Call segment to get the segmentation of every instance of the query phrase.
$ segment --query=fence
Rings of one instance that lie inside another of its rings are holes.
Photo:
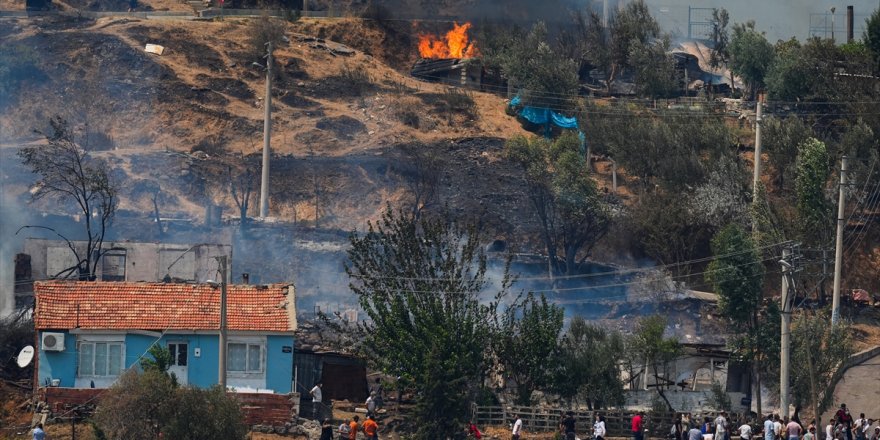
[[[523,421],[523,430],[535,432],[545,432],[557,430],[562,418],[569,409],[557,408],[514,406],[481,406],[474,404],[472,408],[472,415],[475,422],[478,426],[506,426],[511,424],[515,415]],[[632,436],[631,427],[631,421],[636,412],[629,411],[584,411],[572,410],[576,418],[582,426],[592,427],[593,422],[597,414],[604,416],[607,433],[605,437],[628,437]],[[649,437],[665,438],[670,431],[673,418],[676,413],[668,412],[647,412],[644,421]],[[692,425],[701,423],[704,417],[716,418],[717,412],[706,412],[698,414],[692,414],[690,418]]]

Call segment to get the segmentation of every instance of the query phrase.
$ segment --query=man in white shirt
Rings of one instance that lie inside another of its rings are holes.
[[[319,416],[320,408],[322,405],[322,383],[318,382],[309,392],[312,397],[313,417],[317,420],[321,419]]]
[[[859,418],[854,422],[853,428],[855,432],[856,436],[856,440],[865,440],[864,433],[863,429],[864,425],[867,421],[864,413],[861,413]]]
[[[717,440],[727,440],[727,427],[726,412],[722,411],[718,417],[714,420],[715,428],[715,434],[714,438]]]
[[[833,433],[834,427],[833,422],[830,421],[828,425],[826,427],[826,439],[824,440],[832,440],[834,437]]]
[[[774,426],[775,439],[780,439],[782,438],[782,434],[783,426],[780,419],[778,415],[775,415]]]
[[[514,416],[515,420],[512,430],[512,439],[515,440],[520,440],[520,438],[522,430],[522,421],[519,416],[515,414]]]
[[[752,434],[752,430],[751,426],[747,423],[745,423],[739,427],[740,436],[742,440],[751,440]]]

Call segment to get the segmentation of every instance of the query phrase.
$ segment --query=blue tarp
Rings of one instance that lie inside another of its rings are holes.
[[[545,126],[545,137],[550,137],[551,123],[561,128],[576,130],[578,131],[578,136],[581,142],[581,150],[585,155],[586,149],[586,141],[584,133],[579,128],[577,117],[567,117],[548,108],[535,107],[531,106],[522,106],[518,113],[522,117],[531,123]],[[522,102],[521,98],[518,94],[510,101],[509,106],[514,107],[519,106]]]

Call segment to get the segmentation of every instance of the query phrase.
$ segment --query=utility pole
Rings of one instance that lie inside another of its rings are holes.
[[[789,261],[791,257],[791,249],[787,247],[783,250],[781,263],[782,269],[781,300],[781,335],[780,346],[781,350],[780,367],[780,417],[788,417],[789,413],[789,373],[790,351],[790,328],[791,310],[789,298],[789,278],[792,266]]]
[[[217,257],[220,264],[221,279],[220,315],[219,343],[218,382],[221,387],[226,391],[227,379],[227,301],[227,257],[224,255]]]
[[[841,161],[840,180],[837,222],[835,260],[833,288],[832,313],[832,325],[838,324],[840,311],[840,292],[842,263],[843,245],[843,237],[844,227],[846,175],[847,156],[842,156]]]
[[[753,203],[757,200],[758,190],[760,182],[762,145],[761,136],[762,114],[762,108],[763,104],[759,95],[756,105],[756,122],[755,139],[754,162],[753,189]]]
[[[271,95],[272,69],[273,61],[272,59],[273,45],[271,41],[267,43],[266,85],[264,121],[264,140],[262,162],[261,191],[260,196],[260,217],[264,218],[268,217],[268,190],[269,168],[270,151],[271,129]]]

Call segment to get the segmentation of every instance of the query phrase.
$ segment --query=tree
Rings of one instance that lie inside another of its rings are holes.
[[[806,312],[799,313],[792,324],[791,349],[791,391],[793,403],[797,406],[811,406],[813,413],[817,415],[816,425],[821,427],[821,421],[818,416],[829,407],[833,399],[833,393],[826,393],[826,387],[832,383],[832,377],[844,361],[852,354],[850,330],[846,324],[829,325],[830,318],[826,310],[816,315],[811,315]]]
[[[679,78],[674,59],[669,53],[670,41],[668,37],[645,44],[634,45],[631,49],[630,59],[635,75],[635,80],[641,95],[653,98],[666,98],[674,96],[679,92]]]
[[[631,57],[636,46],[648,46],[652,41],[660,36],[660,27],[643,0],[628,2],[608,23],[607,28],[603,25],[601,17],[597,14],[591,14],[590,23],[585,32],[585,36],[588,57],[598,66],[604,70],[607,90],[610,95],[614,83],[622,71],[627,68],[635,67]]]
[[[765,147],[769,157],[769,161],[776,171],[775,182],[778,189],[782,190],[789,179],[792,169],[797,157],[798,146],[806,140],[812,133],[811,127],[807,126],[799,116],[790,115],[784,119],[773,117],[765,118],[762,127]]]
[[[682,349],[678,341],[674,338],[663,338],[666,326],[666,318],[659,315],[653,315],[639,320],[634,333],[628,340],[627,352],[634,356],[634,363],[641,361],[648,365],[653,375],[658,393],[671,411],[675,410],[665,395],[664,389],[675,382],[665,377],[668,364],[680,354]],[[648,375],[648,370],[643,373]]]
[[[760,397],[760,360],[764,355],[762,348],[764,341],[758,338],[761,324],[759,317],[761,305],[764,270],[761,257],[748,233],[736,225],[729,225],[720,231],[712,240],[712,251],[715,256],[707,268],[706,278],[720,298],[719,309],[728,320],[731,326],[738,329],[735,346],[740,349],[734,354],[741,359],[753,363],[752,375],[755,381],[759,415],[761,410]]]
[[[624,399],[623,390],[619,367],[625,349],[623,337],[618,332],[610,332],[590,324],[583,318],[578,316],[573,318],[559,343],[557,355],[553,359],[551,389],[561,397],[570,401],[574,399],[584,399],[589,409],[594,410],[622,404]]]
[[[65,277],[75,273],[79,280],[95,280],[97,267],[103,252],[103,246],[105,234],[113,219],[117,206],[117,185],[111,180],[106,163],[91,156],[73,141],[73,135],[65,120],[55,116],[50,122],[53,132],[45,135],[48,144],[23,148],[17,153],[24,164],[40,177],[32,192],[32,200],[50,199],[61,203],[63,207],[72,207],[81,217],[85,231],[86,243],[85,248],[78,247],[68,238],[48,227],[36,226],[53,232],[65,241],[76,259],[76,264],[56,274],[47,274],[53,277]]]
[[[190,387],[179,387],[172,378],[160,371],[151,368],[142,372],[132,369],[124,373],[119,379],[100,399],[94,418],[96,428],[106,438],[121,438],[139,440],[150,440],[158,438],[201,440],[223,439],[244,440],[248,432],[239,402],[218,386],[207,390]]]
[[[433,148],[421,143],[401,146],[401,150],[409,159],[409,166],[401,170],[406,179],[406,183],[409,188],[413,198],[411,211],[413,218],[418,218],[425,209],[429,208],[437,202],[437,191],[443,172],[445,164],[441,157]]]
[[[228,163],[226,169],[226,178],[228,183],[228,187],[234,203],[239,210],[240,222],[240,227],[243,228],[247,227],[249,209],[251,200],[257,187],[257,174],[253,171],[254,167],[252,167],[254,161],[247,161],[243,164],[238,164]]]
[[[562,56],[547,40],[547,30],[544,22],[537,22],[528,33],[510,33],[506,41],[507,46],[500,49],[495,58],[508,79],[512,79],[523,89],[521,93],[523,104],[538,107],[547,107],[559,110],[570,110],[574,108],[574,101],[579,85],[577,63],[573,60]]]
[[[736,24],[733,29],[733,35],[730,42],[730,67],[732,72],[742,77],[746,83],[749,94],[754,97],[756,92],[764,83],[764,78],[775,56],[774,48],[766,39],[764,35],[755,30],[754,22]]]
[[[798,146],[796,186],[796,206],[798,214],[801,236],[807,243],[823,245],[830,242],[832,225],[832,206],[826,197],[825,188],[830,176],[830,172],[828,152],[824,143],[814,138],[809,138]]]
[[[591,249],[607,230],[610,220],[609,210],[599,193],[595,183],[586,172],[586,164],[580,149],[580,141],[574,133],[568,132],[552,142],[542,138],[528,139],[520,135],[508,141],[505,148],[507,157],[521,166],[525,173],[527,192],[541,226],[542,235],[548,255],[551,275],[556,272],[572,274],[578,265],[587,258]],[[562,267],[557,266],[557,257],[561,253],[565,261]]]
[[[559,335],[563,325],[564,309],[547,301],[543,293],[538,299],[530,292],[523,302],[508,308],[501,319],[497,336],[493,338],[494,350],[503,368],[503,372],[513,378],[517,387],[516,404],[527,406],[531,405],[531,396],[534,391],[549,384],[552,373],[545,363],[555,352]]]
[[[867,20],[863,37],[863,41],[873,55],[874,61],[874,69],[877,70],[880,65],[880,9],[876,9]]]
[[[140,366],[145,371],[157,371],[161,373],[166,373],[173,363],[173,359],[170,350],[157,343],[149,347],[148,354],[153,358],[144,357],[140,359]]]
[[[487,289],[486,262],[478,231],[472,227],[464,227],[424,216],[417,220],[404,213],[394,213],[389,206],[378,223],[369,222],[364,234],[351,233],[346,272],[351,279],[350,286],[369,319],[360,326],[364,343],[359,347],[374,366],[383,372],[400,376],[402,381],[416,391],[417,400],[416,417],[419,427],[416,438],[431,439],[439,432],[455,432],[468,419],[468,393],[474,389],[481,374],[487,370],[486,355],[498,302],[508,292],[509,278],[505,269],[501,287],[492,298],[484,298],[483,291]]]
[[[727,10],[723,8],[719,9],[715,8],[713,11],[711,23],[712,27],[711,39],[712,43],[712,49],[709,62],[710,66],[716,69],[722,66],[728,67],[730,60],[730,39],[729,32],[727,28],[729,21],[729,14]],[[733,90],[733,74],[731,70],[731,90]]]

